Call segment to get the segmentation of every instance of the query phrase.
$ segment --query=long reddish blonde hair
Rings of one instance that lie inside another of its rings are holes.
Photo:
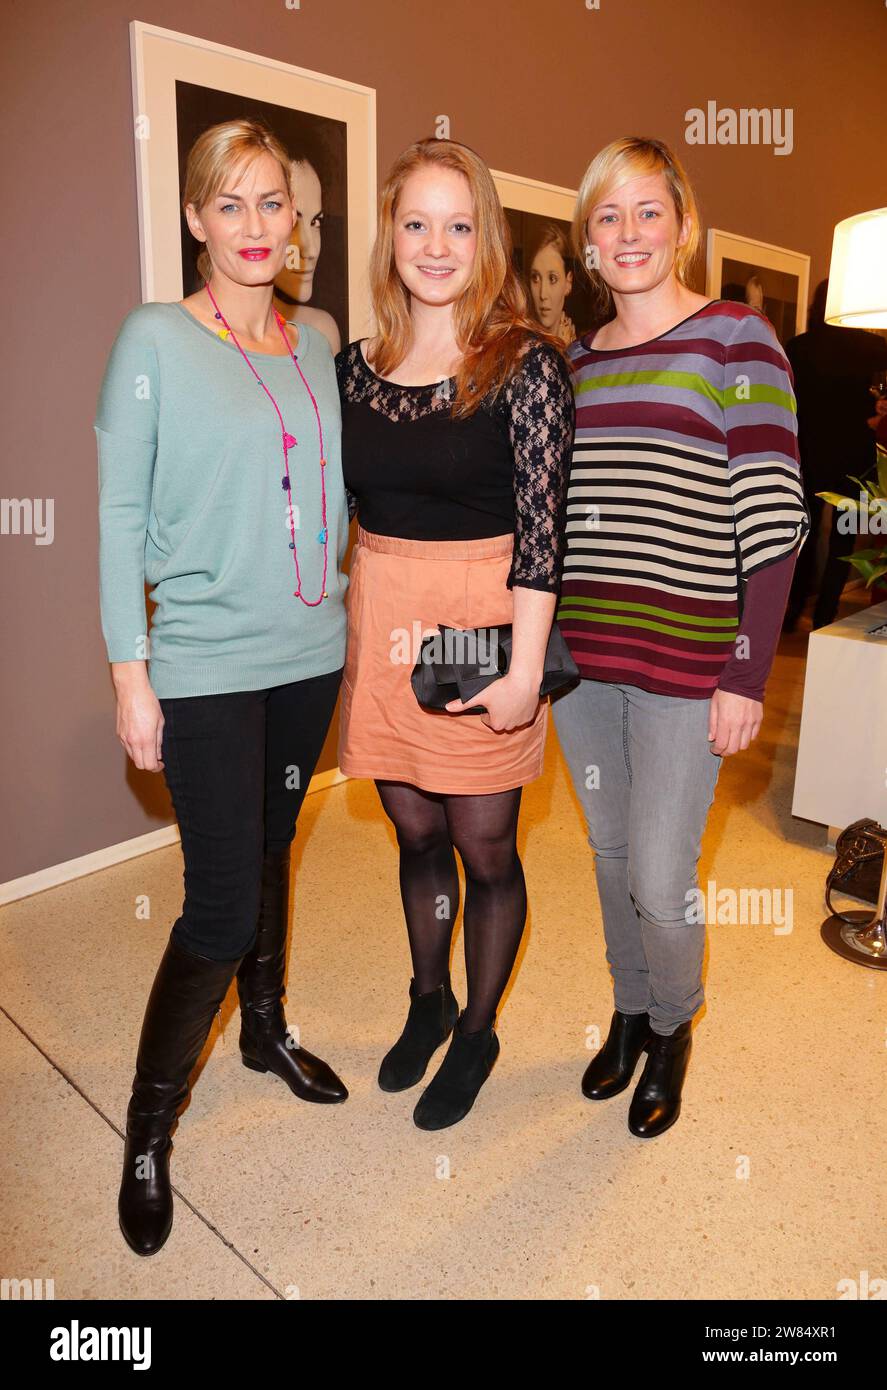
[[[408,176],[423,167],[446,168],[464,176],[469,187],[478,241],[470,281],[454,307],[454,324],[457,342],[463,356],[457,372],[452,411],[455,416],[469,416],[488,394],[497,392],[516,370],[528,334],[552,345],[564,355],[564,344],[546,332],[529,316],[526,295],[513,265],[510,230],[490,171],[475,151],[462,143],[429,137],[411,144],[396,160],[381,190],[377,233],[370,261],[370,285],[377,327],[371,362],[378,375],[385,376],[403,360],[413,337],[408,293],[397,271],[394,256],[394,222],[398,201]]]

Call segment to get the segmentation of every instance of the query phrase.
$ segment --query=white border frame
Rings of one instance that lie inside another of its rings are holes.
[[[706,252],[706,293],[711,299],[720,295],[723,261],[725,257],[796,275],[798,279],[798,297],[795,333],[805,332],[808,311],[810,256],[784,248],[714,228],[709,228],[707,233]]]
[[[175,80],[181,80],[263,100],[345,122],[348,134],[348,168],[347,172],[349,336],[366,336],[373,328],[368,279],[368,262],[376,221],[376,89],[139,21],[130,22],[130,36],[134,132],[140,236],[141,289],[143,301],[182,299],[183,293],[178,195],[178,153],[176,137]],[[148,138],[140,136],[140,124],[148,117]]]
[[[578,191],[526,178],[490,170],[503,207],[565,221],[572,224]]]

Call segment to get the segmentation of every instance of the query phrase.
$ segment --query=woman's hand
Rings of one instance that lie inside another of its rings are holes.
[[[748,748],[752,740],[758,736],[763,716],[763,706],[761,702],[733,693],[716,689],[711,699],[708,737],[710,741],[710,751],[721,756],[726,756]]]
[[[512,669],[505,675],[494,681],[475,698],[466,702],[459,700],[450,701],[445,707],[447,711],[457,713],[477,705],[485,706],[488,712],[479,716],[487,726],[498,732],[510,731],[531,722],[537,712],[540,701],[539,694],[540,679],[532,679]]]
[[[450,712],[459,712],[481,704],[489,712],[480,716],[484,723],[498,733],[527,725],[535,717],[540,703],[539,692],[543,677],[545,652],[552,624],[556,598],[555,594],[515,584],[513,603],[513,640],[511,660],[507,674],[495,680],[474,699],[466,702],[452,700],[444,707]]]
[[[141,770],[159,771],[164,767],[161,755],[164,720],[161,706],[148,680],[145,661],[112,664],[117,700],[117,735],[135,766]]]

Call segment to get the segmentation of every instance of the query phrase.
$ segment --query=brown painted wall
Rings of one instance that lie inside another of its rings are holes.
[[[96,466],[92,420],[105,358],[121,318],[139,299],[138,239],[131,111],[128,23],[134,18],[372,86],[377,92],[379,177],[400,149],[449,115],[452,135],[476,147],[492,167],[573,188],[600,145],[625,133],[653,134],[676,146],[696,183],[705,223],[812,254],[812,285],[827,272],[833,224],[844,216],[887,203],[883,136],[887,123],[887,10],[882,0],[601,0],[597,11],[578,0],[453,0],[427,7],[410,0],[306,0],[294,11],[281,0],[245,6],[241,0],[143,0],[137,7],[119,0],[6,6],[2,82],[5,190],[3,380],[3,496],[55,498],[55,542],[38,547],[31,536],[0,536],[6,630],[3,651],[4,780],[10,812],[0,848],[0,882],[169,824],[172,818],[161,776],[133,772],[115,736],[113,695],[98,621]],[[722,106],[794,109],[794,152],[781,158],[765,147],[686,147],[683,112],[711,99]],[[330,735],[321,766],[335,762],[335,734]]]

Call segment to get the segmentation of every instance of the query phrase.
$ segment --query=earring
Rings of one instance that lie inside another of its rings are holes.
[[[585,247],[584,260],[586,270],[591,270],[599,268],[599,255],[597,247],[587,243]]]

